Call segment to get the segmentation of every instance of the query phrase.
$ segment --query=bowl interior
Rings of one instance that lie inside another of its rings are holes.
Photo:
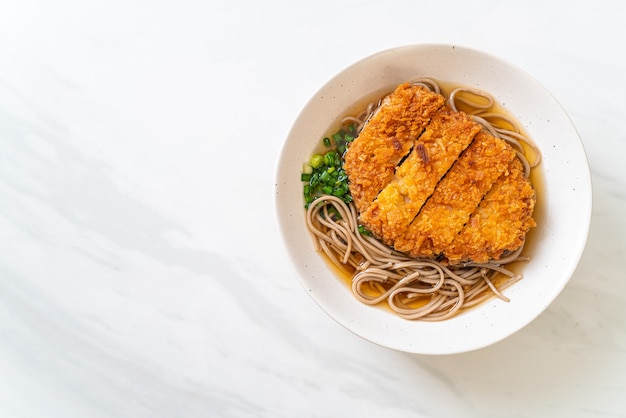
[[[347,329],[374,343],[397,350],[425,354],[448,354],[474,350],[494,343],[516,332],[538,316],[558,295],[574,272],[586,243],[591,213],[591,184],[588,163],[579,137],[567,114],[545,88],[523,71],[493,56],[468,48],[446,45],[414,45],[384,51],[364,59],[343,70],[322,87],[306,104],[292,126],[280,155],[276,175],[276,210],[287,254],[303,287],[324,311]],[[314,249],[312,239],[306,230],[300,176],[303,162],[307,161],[322,137],[359,103],[367,99],[385,94],[401,83],[422,76],[428,76],[486,90],[518,120],[538,147],[543,157],[539,168],[538,200],[535,215],[539,225],[530,232],[528,250],[531,260],[522,267],[523,280],[504,292],[512,300],[507,303],[495,298],[443,322],[410,321],[399,318],[386,309],[368,306],[356,300],[345,282],[338,277]]]

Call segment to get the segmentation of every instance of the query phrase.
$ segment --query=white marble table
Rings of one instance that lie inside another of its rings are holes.
[[[626,417],[626,275],[621,263],[626,257],[626,105],[626,62],[624,58],[626,3],[619,1],[494,2],[328,1],[309,2],[195,1],[59,1],[2,2],[0,9],[0,417],[81,417]],[[414,43],[451,43],[485,50],[525,69],[553,93],[573,119],[586,148],[593,174],[594,208],[588,245],[575,275],[558,299],[535,321],[506,340],[479,351],[442,357],[410,355],[384,349],[354,336],[325,315],[299,285],[284,254],[275,219],[273,193],[275,165],[281,145],[300,108],[326,80],[352,62],[385,48]]]

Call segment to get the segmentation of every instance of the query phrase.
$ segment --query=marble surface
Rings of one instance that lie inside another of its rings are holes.
[[[309,2],[197,1],[59,1],[2,2],[0,15],[0,416],[15,418],[48,417],[618,417],[626,416],[626,278],[620,262],[626,257],[626,125],[626,62],[624,58],[626,3],[619,1],[496,2],[326,1]],[[571,281],[554,303],[537,320],[504,341],[478,351],[448,356],[409,355],[375,346],[346,331],[318,308],[297,281],[283,250],[274,213],[273,190],[275,166],[282,142],[301,107],[327,79],[354,61],[386,48],[413,43],[450,43],[485,50],[525,69],[556,96],[580,132],[592,169],[594,207],[588,245]]]

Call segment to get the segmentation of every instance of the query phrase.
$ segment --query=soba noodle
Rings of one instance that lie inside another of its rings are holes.
[[[352,273],[351,293],[360,301],[369,305],[386,303],[395,314],[408,320],[438,321],[450,318],[461,310],[478,304],[495,296],[505,301],[510,300],[501,292],[521,279],[521,275],[514,273],[506,267],[510,263],[528,260],[521,256],[523,247],[495,262],[481,264],[473,263],[451,266],[429,259],[414,259],[383,244],[374,238],[360,233],[357,210],[352,203],[348,204],[336,197],[329,195],[321,195],[309,206],[306,213],[307,226],[313,236],[316,249],[324,253],[328,259],[340,269]],[[489,133],[506,141],[513,146],[524,165],[526,177],[539,162],[539,153],[530,140],[523,135],[516,122],[505,114],[489,112],[494,104],[493,98],[484,91],[468,88],[457,88],[448,95],[447,103],[454,111],[460,105]],[[358,133],[383,99],[371,104],[361,115],[344,117],[342,125],[355,124]],[[412,81],[441,95],[442,89],[438,82],[430,78],[422,78]],[[533,160],[528,162],[525,146],[532,150]],[[495,125],[494,120],[501,120],[499,124]]]

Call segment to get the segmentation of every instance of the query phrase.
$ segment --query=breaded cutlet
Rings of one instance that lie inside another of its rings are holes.
[[[408,157],[397,167],[395,174],[367,209],[360,212],[360,220],[376,237],[388,245],[393,246],[397,238],[402,236],[442,178],[481,129],[469,116],[462,112],[456,112],[445,106],[437,111],[416,143]]]
[[[443,103],[443,96],[432,93],[422,87],[403,84],[385,99],[385,103],[371,119],[347,150],[344,164],[348,177],[350,190],[359,215],[359,222],[382,242],[415,258],[437,259],[449,264],[496,261],[504,254],[517,250],[523,244],[527,232],[536,225],[532,216],[536,199],[532,185],[524,174],[524,168],[511,146],[487,133],[465,113],[453,111]]]
[[[516,156],[515,150],[503,140],[481,130],[475,137],[472,143],[461,155],[446,175],[437,185],[434,191],[417,216],[405,231],[394,241],[395,250],[409,253],[415,257],[437,257],[446,249],[467,222],[484,196]]]
[[[516,158],[510,164],[508,168],[496,182],[484,198],[465,226],[443,253],[450,264],[470,261],[480,263],[497,260],[506,252],[516,251],[524,243],[526,234],[536,223],[532,216],[536,200],[535,193],[530,180],[525,177],[522,163]]]
[[[360,212],[365,211],[378,194],[391,179],[399,162],[410,152],[414,145],[416,139],[422,132],[436,110],[444,105],[444,98],[440,95],[431,92],[423,87],[405,83],[398,86],[391,94],[386,97],[380,107],[370,119],[350,146],[347,151],[344,158],[344,168],[350,180],[349,184],[351,195],[356,207]]]

